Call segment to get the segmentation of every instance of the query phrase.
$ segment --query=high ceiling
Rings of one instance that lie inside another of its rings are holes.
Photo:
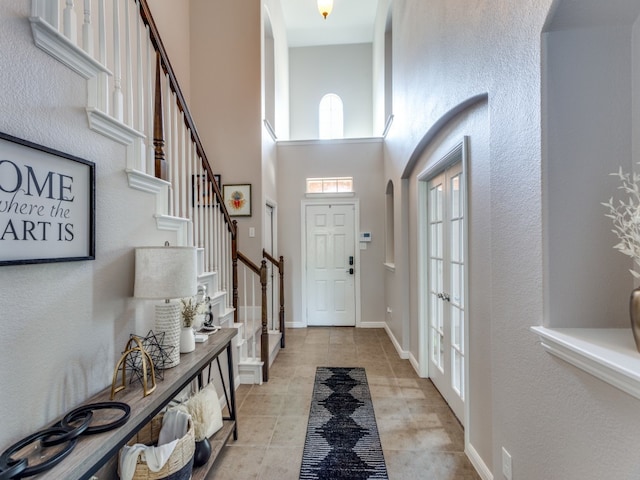
[[[373,39],[373,27],[378,0],[334,0],[333,10],[326,20],[319,13],[316,0],[281,0],[282,7],[287,30],[287,35],[289,47],[360,43],[371,43]]]

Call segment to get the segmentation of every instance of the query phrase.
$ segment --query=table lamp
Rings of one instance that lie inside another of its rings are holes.
[[[155,326],[154,333],[159,334],[164,333],[163,346],[174,347],[169,353],[169,358],[163,367],[170,368],[179,364],[180,358],[180,335],[182,322],[181,315],[182,306],[180,302],[171,302],[172,299],[191,297],[197,293],[196,247],[179,247],[169,246],[167,242],[164,247],[139,247],[135,249],[135,274],[134,297],[144,299],[161,299],[165,302],[155,305]]]

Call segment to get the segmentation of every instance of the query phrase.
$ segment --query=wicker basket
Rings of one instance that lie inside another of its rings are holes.
[[[133,480],[187,480],[191,478],[193,466],[193,461],[195,446],[194,428],[190,419],[188,426],[187,434],[178,441],[174,450],[170,456],[167,462],[162,469],[156,472],[152,472],[141,458],[138,458]],[[129,447],[139,442],[146,445],[156,445],[162,425],[163,414],[160,414],[147,423],[128,443]]]

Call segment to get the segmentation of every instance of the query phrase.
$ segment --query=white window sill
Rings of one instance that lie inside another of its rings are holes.
[[[640,400],[640,356],[635,345],[631,329],[563,328],[548,328],[537,326],[530,329],[540,337],[542,347],[549,353],[558,357]]]

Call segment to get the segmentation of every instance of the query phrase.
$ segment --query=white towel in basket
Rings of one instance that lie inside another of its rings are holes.
[[[132,480],[135,471],[138,458],[141,454],[150,471],[155,472],[160,471],[168,460],[180,438],[182,438],[187,433],[190,416],[183,412],[176,410],[170,410],[164,414],[163,419],[162,427],[160,432],[157,446],[148,446],[140,443],[129,446],[124,446],[121,452],[119,469],[121,480]]]

